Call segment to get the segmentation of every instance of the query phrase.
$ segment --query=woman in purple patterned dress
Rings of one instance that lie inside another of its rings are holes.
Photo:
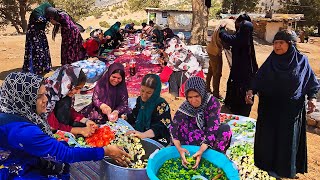
[[[185,153],[190,154],[187,150],[181,147],[181,145],[193,145],[200,146],[200,150],[192,156],[197,159],[194,168],[197,167],[201,159],[202,154],[208,147],[220,152],[225,153],[229,146],[232,134],[229,124],[220,124],[220,102],[206,91],[206,83],[201,77],[191,77],[186,82],[185,88],[186,100],[180,107],[176,113],[169,129],[173,139],[173,143],[177,148],[181,157],[183,166],[187,164],[185,157]]]
[[[109,66],[108,71],[104,73],[104,75],[98,80],[93,92],[92,103],[80,111],[84,116],[94,121],[99,124],[104,124],[108,120],[114,122],[118,120],[121,115],[129,112],[128,101],[128,93],[125,78],[124,66],[120,63],[114,63]]]
[[[58,10],[54,8],[47,8],[47,13],[51,13],[53,18],[50,19],[50,23],[54,24],[53,35],[52,35],[54,40],[56,38],[55,37],[59,30],[59,29],[61,25],[61,34],[62,38],[61,47],[61,65],[70,64],[77,61],[84,59],[86,52],[86,51],[82,44],[83,44],[83,39],[80,33],[80,31],[77,25],[67,13],[60,10]]]

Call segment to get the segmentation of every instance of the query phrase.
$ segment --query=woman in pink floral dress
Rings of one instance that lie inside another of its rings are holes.
[[[53,8],[47,8],[47,12],[49,15],[50,13],[52,18],[50,20],[51,23],[54,24],[53,35],[53,40],[61,27],[61,35],[62,39],[61,46],[61,65],[70,64],[77,61],[81,60],[85,58],[86,52],[85,48],[83,46],[83,39],[80,33],[80,31],[78,27],[74,21],[72,19],[66,12]]]
[[[206,83],[201,77],[191,77],[186,81],[185,90],[186,100],[177,111],[169,129],[172,136],[174,145],[176,146],[182,159],[183,165],[187,164],[185,157],[185,153],[190,154],[187,150],[181,147],[181,145],[193,145],[200,146],[200,150],[193,155],[196,159],[196,163],[194,167],[197,167],[200,161],[203,152],[208,148],[210,148],[223,153],[229,148],[232,134],[229,124],[220,124],[220,102],[206,91]]]

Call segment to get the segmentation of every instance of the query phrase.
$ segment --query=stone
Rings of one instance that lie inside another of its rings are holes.
[[[319,128],[320,128],[320,121],[318,121],[316,127]]]
[[[307,124],[310,126],[316,126],[317,125],[317,121],[309,117],[307,119]]]
[[[314,133],[320,135],[320,128],[315,128],[314,131]]]

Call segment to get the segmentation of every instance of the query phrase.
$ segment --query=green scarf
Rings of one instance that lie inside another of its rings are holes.
[[[104,37],[109,36],[111,36],[113,39],[115,37],[117,32],[119,31],[120,27],[121,26],[117,23],[116,23],[112,25],[108,30],[104,32]]]
[[[144,103],[139,96],[137,100],[141,105],[137,118],[136,124],[135,125],[135,129],[141,132],[144,132],[150,129],[152,114],[156,107],[156,106],[165,101],[166,100],[161,97],[160,98],[161,88],[161,83],[160,79],[158,75],[153,74],[152,77],[154,77],[156,79],[157,85],[155,90],[154,88],[154,91],[151,97],[145,102]]]

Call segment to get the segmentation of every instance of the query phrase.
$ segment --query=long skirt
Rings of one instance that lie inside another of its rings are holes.
[[[45,73],[50,72],[52,67],[51,60],[48,43],[46,35],[44,30],[38,30],[35,25],[31,24],[29,24],[28,29],[26,35],[25,51],[23,68],[22,68],[24,72],[30,72],[36,74],[41,74]]]
[[[259,100],[259,104],[257,124],[255,137],[254,154],[255,165],[259,168],[266,171],[272,171],[281,177],[293,178],[298,173],[303,173],[307,172],[307,156],[306,133],[306,112],[304,100],[304,96],[299,100],[285,100],[284,98],[266,97],[260,95]]]

